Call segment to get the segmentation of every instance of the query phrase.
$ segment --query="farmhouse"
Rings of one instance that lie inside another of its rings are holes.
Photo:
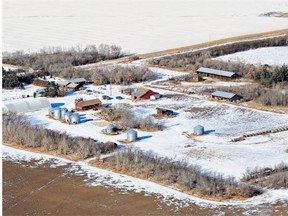
[[[157,117],[161,117],[159,118],[164,117],[169,117],[173,116],[174,112],[171,110],[163,108],[156,108],[157,112]]]
[[[243,97],[239,95],[233,93],[221,91],[216,91],[212,93],[212,98],[218,99],[221,100],[226,100],[232,102],[241,100]]]
[[[159,93],[153,91],[149,89],[141,88],[140,88],[138,89],[134,92],[133,92],[131,96],[131,100],[135,101],[139,101],[145,99],[143,100],[151,99],[151,95],[155,97],[152,97],[152,99],[156,99],[159,97],[155,95],[159,95],[160,97]]]
[[[238,77],[238,75],[236,73],[227,71],[213,69],[209,68],[201,67],[196,71],[198,75],[221,79],[224,80],[230,80]]]
[[[101,106],[102,102],[98,99],[91,99],[93,100],[79,101],[80,102],[76,101],[75,102],[75,107],[77,111],[82,111],[90,109],[96,110]]]

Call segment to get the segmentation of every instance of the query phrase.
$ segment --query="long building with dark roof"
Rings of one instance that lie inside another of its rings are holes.
[[[237,101],[241,100],[243,97],[234,93],[227,92],[221,91],[216,91],[212,93],[212,98],[223,100],[229,100],[230,102]]]
[[[219,70],[209,68],[201,67],[196,71],[198,75],[204,76],[217,78],[219,79],[230,80],[238,77],[238,75],[234,72]]]

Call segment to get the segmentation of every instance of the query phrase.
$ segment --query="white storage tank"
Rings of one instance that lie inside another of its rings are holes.
[[[49,116],[54,117],[54,108],[49,108]]]
[[[61,109],[59,108],[54,108],[54,119],[58,120],[59,119],[61,118]]]
[[[111,124],[107,126],[106,131],[108,133],[112,133],[117,131],[117,128],[113,125]]]
[[[194,134],[197,135],[203,135],[204,133],[204,127],[200,125],[198,125],[194,127]]]
[[[70,116],[73,114],[70,112],[66,112],[64,118],[65,122],[70,123]]]
[[[80,115],[77,113],[73,113],[70,117],[70,122],[73,124],[79,124],[80,122]]]
[[[61,110],[61,119],[65,119],[65,115],[67,111],[68,113],[68,109],[64,107],[62,107]]]
[[[132,129],[130,129],[127,133],[127,140],[131,142],[134,141],[138,140],[137,139],[137,131],[136,131]]]

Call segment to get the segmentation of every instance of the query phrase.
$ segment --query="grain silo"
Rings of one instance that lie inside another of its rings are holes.
[[[80,122],[80,115],[77,113],[73,113],[70,117],[70,122],[73,124],[79,124]]]
[[[49,108],[49,115],[50,117],[54,117],[54,108]]]
[[[66,112],[64,118],[65,122],[70,123],[70,116],[73,114],[70,112]]]
[[[203,135],[204,133],[204,127],[200,125],[198,125],[194,127],[194,134],[197,135]]]
[[[108,133],[112,133],[117,131],[117,128],[113,125],[111,124],[107,126],[106,131]]]
[[[58,120],[59,119],[61,118],[61,109],[57,107],[58,108],[54,108],[54,119]]]
[[[136,131],[132,129],[130,129],[127,133],[127,140],[131,142],[138,140],[137,139],[137,131]]]
[[[65,115],[67,111],[68,113],[68,109],[64,107],[62,107],[61,110],[61,119],[65,119]]]

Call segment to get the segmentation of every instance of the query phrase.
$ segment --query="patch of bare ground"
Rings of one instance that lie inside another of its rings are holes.
[[[175,204],[168,205],[161,203],[159,199],[155,196],[142,193],[126,192],[124,193],[120,190],[111,187],[93,186],[86,185],[84,182],[85,177],[81,176],[75,176],[64,169],[68,166],[54,168],[39,166],[36,168],[30,168],[28,163],[16,164],[12,162],[3,161],[3,205],[2,214],[14,216],[27,215],[99,215],[103,216],[116,215],[191,215],[191,212],[199,211],[199,215],[203,213],[205,215],[213,215],[213,209],[205,209],[192,204],[188,207],[177,208]]]
[[[246,102],[241,104],[240,105],[251,108],[260,110],[272,112],[277,113],[284,114],[288,114],[288,107],[286,106],[269,106],[263,105],[254,101],[248,101],[250,102]]]
[[[2,140],[2,143],[7,146],[19,149],[32,152],[41,154],[45,154],[54,156],[64,158],[68,160],[75,161],[75,162],[78,161],[82,160],[81,157],[80,157],[75,154],[61,154],[59,151],[55,150],[47,150],[42,147],[26,147],[28,146],[18,144],[14,142],[10,142],[5,140]]]
[[[288,12],[281,12],[277,11],[279,12],[270,12],[261,14],[260,16],[271,17],[287,18],[288,18]]]

